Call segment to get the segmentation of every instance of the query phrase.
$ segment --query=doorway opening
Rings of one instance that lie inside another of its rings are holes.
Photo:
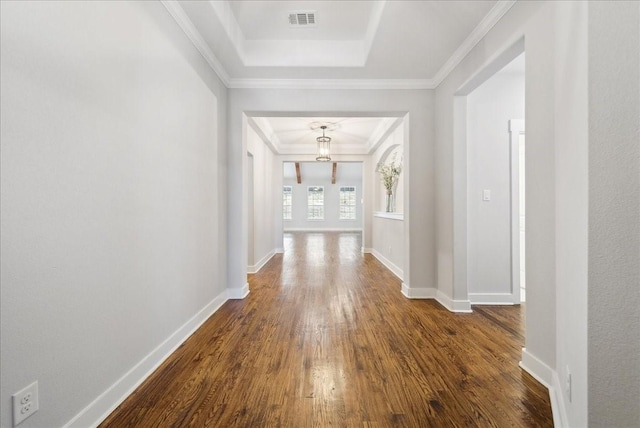
[[[461,87],[454,98],[454,236],[454,299],[458,304],[457,310],[469,312],[472,305],[519,305],[523,296],[521,285],[526,285],[524,256],[525,237],[524,217],[525,195],[524,165],[525,153],[524,149],[525,67],[524,40],[523,38],[487,65]]]
[[[251,211],[247,216],[247,247],[248,274],[257,272],[277,254],[285,252],[287,244],[284,233],[310,231],[315,233],[356,231],[362,252],[372,254],[380,259],[383,254],[390,253],[394,259],[388,257],[398,268],[391,270],[401,278],[405,260],[408,227],[399,230],[397,249],[394,242],[378,243],[377,224],[378,205],[384,198],[377,194],[379,177],[376,171],[377,162],[385,160],[384,156],[394,147],[398,164],[402,162],[401,149],[407,145],[408,133],[408,116],[406,112],[330,114],[322,116],[288,112],[252,112],[246,119],[243,135],[243,143],[250,154],[243,165],[244,195],[249,199],[244,206]],[[327,125],[326,136],[331,138],[329,161],[318,162],[318,124]],[[396,222],[401,222],[408,200],[405,194],[408,190],[401,183],[394,187],[395,197]]]

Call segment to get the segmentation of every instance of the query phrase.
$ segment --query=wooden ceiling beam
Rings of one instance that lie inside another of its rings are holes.
[[[296,176],[298,185],[299,184],[301,184],[302,180],[301,181],[301,176],[300,163],[299,162],[295,162]]]
[[[336,183],[337,167],[337,162],[333,162],[333,166],[332,175],[331,183],[334,184]]]

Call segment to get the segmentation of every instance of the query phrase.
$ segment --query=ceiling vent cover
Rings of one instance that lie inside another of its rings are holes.
[[[297,12],[290,12],[288,20],[291,27],[312,27],[316,25],[315,11],[299,11]]]

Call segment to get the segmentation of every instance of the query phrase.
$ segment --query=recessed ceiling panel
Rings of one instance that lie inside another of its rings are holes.
[[[376,147],[382,136],[400,119],[392,117],[262,117],[252,119],[261,129],[263,134],[270,138],[279,154],[314,154],[317,148],[316,138],[323,134],[318,125],[327,125],[325,135],[331,138],[331,152],[335,154],[366,154]]]
[[[391,80],[420,79],[427,80],[437,78],[447,63],[461,54],[458,50],[482,36],[511,5],[512,1],[498,2],[494,0],[454,1],[393,0],[381,1],[255,1],[235,0],[195,1],[183,0],[179,4],[214,55],[220,60],[231,80],[238,81],[253,81],[300,79]],[[314,11],[314,25],[306,28],[293,28],[289,23],[289,14],[296,11]]]

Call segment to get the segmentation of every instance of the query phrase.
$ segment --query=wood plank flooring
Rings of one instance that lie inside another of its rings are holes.
[[[523,315],[520,307],[476,307],[473,314],[452,314],[433,300],[408,300],[400,294],[400,281],[371,255],[360,254],[360,233],[294,233],[285,235],[285,254],[276,255],[259,273],[250,276],[250,296],[226,303],[120,406],[103,423],[101,427],[439,427],[461,426],[488,427],[553,426],[548,391],[518,367],[523,341]]]

